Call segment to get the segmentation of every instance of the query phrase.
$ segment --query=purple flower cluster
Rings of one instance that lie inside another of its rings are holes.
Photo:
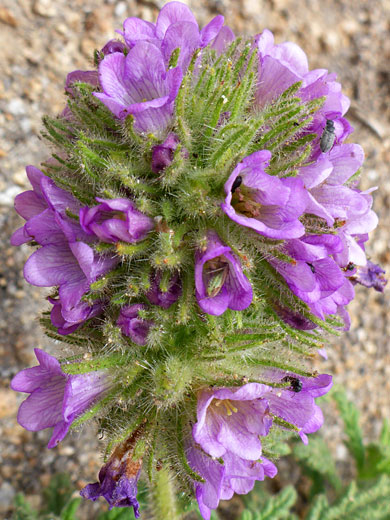
[[[29,431],[38,431],[48,428],[54,429],[47,448],[53,448],[65,437],[73,421],[83,413],[94,403],[102,398],[112,387],[112,378],[104,371],[99,371],[76,375],[69,375],[63,372],[57,359],[39,349],[34,349],[35,354],[39,362],[38,366],[22,370],[11,380],[11,388],[16,391],[30,393],[29,397],[20,406],[18,414],[18,423]]]
[[[92,246],[98,240],[108,243],[122,241],[131,243],[144,239],[154,226],[154,221],[137,210],[131,200],[117,199],[108,200],[97,198],[99,204],[91,208],[84,207],[68,192],[56,186],[54,182],[35,167],[29,165],[26,170],[33,189],[17,196],[15,200],[15,209],[27,222],[12,235],[11,240],[12,245],[20,245],[26,242],[34,241],[41,247],[30,256],[25,265],[24,276],[29,283],[41,287],[58,287],[58,298],[48,298],[53,307],[50,318],[60,334],[70,334],[87,320],[102,312],[104,301],[99,301],[89,304],[82,297],[89,291],[91,284],[118,264],[120,257],[110,254],[97,254]]]
[[[235,37],[229,29],[223,27],[224,18],[220,15],[214,18],[207,26],[200,30],[197,21],[189,8],[180,2],[170,2],[161,9],[156,24],[136,18],[125,19],[123,34],[127,48],[127,56],[120,48],[116,53],[116,45],[107,49],[110,53],[104,57],[99,66],[99,79],[103,92],[94,93],[118,118],[124,119],[131,114],[135,119],[135,129],[140,132],[153,133],[160,137],[172,121],[175,100],[184,74],[196,49],[201,49],[212,43],[218,51]],[[169,68],[169,62],[172,54],[176,49],[180,50],[176,68]]]
[[[308,443],[307,434],[315,432],[322,426],[323,418],[321,410],[315,403],[315,398],[327,393],[332,385],[332,377],[324,374],[314,378],[307,378],[274,370],[267,375],[273,383],[286,383],[286,387],[278,388],[256,383],[249,383],[239,388],[228,388],[208,389],[199,391],[197,409],[197,422],[192,429],[193,441],[188,441],[187,456],[190,465],[206,482],[194,482],[195,491],[201,513],[205,520],[210,519],[210,511],[218,506],[219,500],[232,498],[233,493],[246,494],[252,489],[256,480],[264,480],[265,476],[274,477],[277,471],[273,463],[262,456],[261,437],[267,436],[273,424],[274,418],[279,418],[296,427],[304,443]]]
[[[191,480],[203,519],[207,520],[222,499],[249,492],[255,483],[278,473],[275,464],[263,456],[263,440],[276,426],[298,432],[303,442],[323,425],[323,416],[314,399],[331,389],[332,376],[301,377],[293,366],[281,364],[283,354],[278,352],[278,368],[263,369],[252,382],[240,386],[215,387],[215,367],[206,378],[217,340],[234,344],[228,355],[236,356],[241,341],[259,335],[255,321],[275,312],[283,329],[298,343],[317,338],[316,331],[306,334],[290,330],[280,320],[296,329],[311,331],[330,315],[340,316],[347,330],[351,322],[345,307],[353,299],[355,283],[383,291],[386,282],[383,269],[366,259],[365,244],[378,219],[372,208],[372,190],[360,191],[355,180],[365,158],[361,146],[344,142],[353,130],[344,116],[350,105],[334,75],[323,69],[309,70],[306,54],[292,42],[275,45],[272,33],[266,30],[244,46],[237,39],[226,57],[223,53],[236,38],[219,15],[201,30],[189,7],[175,0],[162,7],[155,24],[131,17],[124,21],[122,41],[111,40],[94,56],[98,70],[70,72],[64,88],[70,102],[58,120],[46,120],[49,138],[58,145],[57,159],[47,163],[46,175],[32,165],[26,168],[32,189],[15,197],[15,209],[26,223],[12,235],[11,244],[38,246],[25,264],[24,276],[31,285],[52,288],[50,322],[62,336],[84,327],[74,338],[82,342],[92,330],[93,357],[104,357],[104,369],[70,376],[57,359],[36,348],[39,365],[22,371],[12,379],[12,389],[30,394],[19,409],[18,421],[30,431],[53,428],[49,448],[63,439],[73,422],[99,400],[123,399],[131,402],[133,433],[118,444],[99,474],[99,481],[83,488],[81,495],[94,501],[103,496],[111,507],[132,507],[138,519],[137,485],[144,457],[153,444],[177,442],[177,451],[184,449],[188,461],[176,459]],[[197,394],[197,421],[182,439],[165,427],[182,405],[185,417],[195,417],[193,394]],[[114,401],[107,423],[114,424],[120,409]],[[278,110],[286,99],[295,108],[290,115]],[[164,445],[159,455],[149,452],[150,460],[176,451]],[[232,375],[221,362],[217,369],[227,381]],[[243,346],[259,357],[258,343]],[[251,96],[249,74],[258,80]],[[200,380],[190,363],[200,364]],[[223,359],[228,349],[221,349],[217,359]],[[113,372],[120,367],[115,387]],[[174,402],[175,414],[167,408]],[[70,192],[58,186],[72,186]]]

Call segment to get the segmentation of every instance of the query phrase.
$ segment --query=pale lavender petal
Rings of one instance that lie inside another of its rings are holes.
[[[159,39],[163,39],[164,36],[170,25],[171,25],[177,22],[191,22],[197,26],[197,21],[189,7],[180,2],[174,1],[165,5],[161,10],[157,18],[155,34]]]
[[[132,46],[140,40],[145,40],[150,41],[155,38],[155,24],[135,17],[130,17],[125,20],[123,25],[124,29],[124,36],[126,43],[130,46]]]
[[[201,47],[207,46],[211,41],[217,37],[222,29],[224,21],[224,17],[221,15],[217,15],[200,31]]]
[[[223,26],[211,44],[211,48],[215,50],[217,53],[219,55],[226,51],[229,45],[235,40],[235,36],[232,30],[227,26]]]
[[[342,185],[362,166],[364,159],[364,152],[361,146],[357,144],[341,144],[335,147],[328,153],[328,160],[330,160],[333,165],[333,170],[326,182],[333,185]]]

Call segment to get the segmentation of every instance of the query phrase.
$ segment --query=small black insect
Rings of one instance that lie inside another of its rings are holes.
[[[281,380],[284,382],[290,382],[291,384],[291,388],[293,392],[298,393],[302,390],[302,385],[303,387],[301,380],[296,377],[292,376],[286,376]]]
[[[326,125],[325,129],[324,129],[320,139],[320,148],[322,153],[326,153],[330,151],[332,149],[335,139],[335,129],[333,120],[326,119]]]
[[[349,271],[353,271],[355,269],[355,265],[351,262],[349,262],[345,269]]]
[[[242,182],[242,176],[238,175],[240,176],[237,176],[233,183],[231,190],[232,193],[234,193],[237,188],[239,188]]]
[[[314,273],[316,272],[315,270],[315,266],[314,268],[313,264],[307,262],[307,264],[310,268],[313,274]]]

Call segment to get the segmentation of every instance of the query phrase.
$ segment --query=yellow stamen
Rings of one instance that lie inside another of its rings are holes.
[[[219,407],[222,403],[225,408],[227,415],[231,417],[232,413],[237,413],[238,411],[238,409],[234,406],[233,405],[230,400],[227,399],[223,400],[219,400],[217,399],[215,403],[215,406]]]

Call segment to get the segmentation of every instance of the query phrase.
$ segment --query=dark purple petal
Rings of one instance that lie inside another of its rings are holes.
[[[133,436],[117,446],[107,462],[101,469],[99,473],[99,482],[87,485],[80,493],[82,497],[95,501],[101,496],[106,499],[110,507],[133,507],[135,519],[140,517],[139,509],[139,505],[136,497],[137,493],[137,486],[143,459],[133,460],[134,448],[134,444],[135,440]]]
[[[290,309],[286,307],[282,307],[279,303],[274,303],[273,307],[278,316],[286,323],[290,326],[297,329],[302,330],[311,330],[317,327],[317,325],[307,318],[298,312]]]
[[[52,324],[58,328],[58,334],[67,335],[73,332],[83,325],[84,322],[96,316],[102,312],[103,308],[103,304],[99,301],[94,303],[92,306],[87,303],[82,301],[70,310],[63,309],[61,301],[51,298],[47,298],[53,306],[50,316]]]
[[[180,298],[182,291],[181,282],[178,273],[174,273],[171,278],[168,284],[167,290],[163,291],[160,286],[162,276],[160,272],[155,272],[151,279],[151,286],[149,290],[146,294],[147,297],[152,304],[157,305],[165,309],[169,308],[173,304]]]
[[[153,322],[149,320],[145,320],[139,317],[139,311],[146,308],[144,304],[135,304],[127,306],[121,308],[119,317],[117,321],[117,324],[120,328],[123,334],[129,337],[132,341],[141,346],[145,345],[147,341],[147,336],[150,328],[153,324]]]
[[[124,52],[126,48],[127,49],[126,45],[122,42],[118,40],[114,39],[108,41],[100,51],[104,56],[107,55],[111,54],[115,52]]]
[[[180,141],[177,135],[173,133],[170,133],[162,144],[154,146],[152,149],[152,164],[151,168],[154,173],[158,174],[172,163],[175,151]],[[183,150],[183,154],[188,156],[188,152]]]

